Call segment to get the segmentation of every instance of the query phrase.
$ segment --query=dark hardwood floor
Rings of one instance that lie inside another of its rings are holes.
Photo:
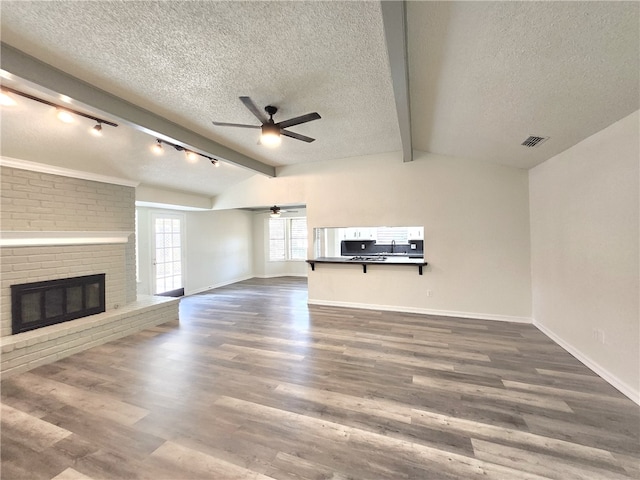
[[[531,325],[336,308],[307,307],[306,280],[294,278],[254,279],[182,299],[180,319],[2,381],[1,478],[14,479],[332,479],[627,479],[640,477],[640,409]]]

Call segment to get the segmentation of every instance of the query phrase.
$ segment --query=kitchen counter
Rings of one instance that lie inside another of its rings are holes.
[[[306,260],[310,265],[313,271],[315,271],[315,264],[349,264],[362,265],[363,273],[367,273],[367,265],[413,265],[418,267],[420,276],[423,274],[423,267],[429,264],[422,257],[418,258],[401,255],[392,255],[390,256],[366,256],[344,257],[319,257],[315,259]]]

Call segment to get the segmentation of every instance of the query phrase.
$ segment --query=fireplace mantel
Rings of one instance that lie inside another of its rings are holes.
[[[81,245],[114,244],[127,243],[130,235],[134,232],[124,231],[2,231],[0,234],[0,247],[52,246],[63,245]]]

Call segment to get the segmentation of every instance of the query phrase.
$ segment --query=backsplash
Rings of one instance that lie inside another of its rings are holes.
[[[343,240],[341,243],[341,256],[368,255],[397,254],[405,254],[409,256],[424,256],[424,240],[409,240],[408,243],[398,244],[388,244],[378,243],[374,240]]]

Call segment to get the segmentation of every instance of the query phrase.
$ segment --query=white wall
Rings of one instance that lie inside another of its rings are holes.
[[[153,257],[151,250],[151,212],[164,212],[183,215],[185,220],[185,234],[186,242],[184,250],[185,294],[191,294],[253,277],[252,228],[252,213],[236,210],[222,211],[184,212],[138,207],[140,280],[137,291],[151,294],[151,264]]]
[[[531,170],[530,181],[532,260],[533,316],[540,328],[624,393],[640,404],[639,216],[639,116],[636,112]],[[594,330],[604,332],[604,345],[594,334]]]
[[[530,321],[531,311],[528,181],[526,171],[503,166],[417,152],[415,162],[403,163],[398,153],[378,155],[283,167],[275,179],[255,176],[235,186],[214,199],[214,208],[233,208],[260,205],[295,203],[306,204],[310,239],[314,227],[341,226],[385,226],[420,225],[425,226],[425,258],[431,264],[423,276],[419,276],[415,267],[372,266],[365,275],[359,266],[318,265],[315,272],[309,272],[309,300],[314,302],[487,318]],[[310,244],[309,256],[314,252]]]
[[[252,251],[252,213],[244,211],[231,210],[216,212],[187,212],[187,245],[188,257],[186,266],[188,274],[185,286],[185,293],[189,294],[243,280],[253,276],[252,267],[253,262]]]
[[[253,270],[254,276],[263,278],[283,276],[307,276],[308,267],[306,262],[302,261],[269,261],[268,255],[269,239],[268,223],[269,219],[269,213],[253,213]],[[296,209],[296,213],[282,213],[281,217],[293,217],[306,216],[306,209]]]

